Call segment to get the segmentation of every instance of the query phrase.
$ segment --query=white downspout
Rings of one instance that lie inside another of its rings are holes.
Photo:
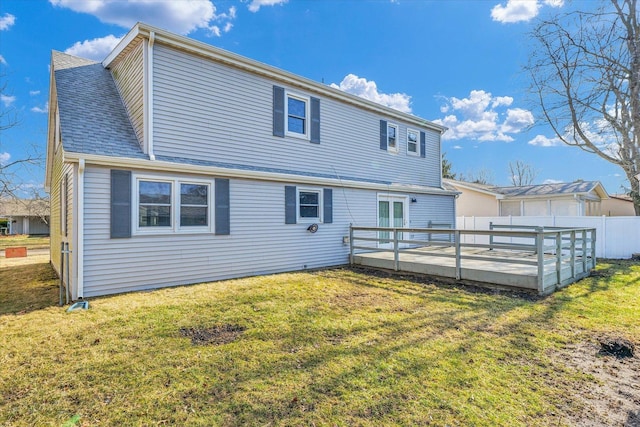
[[[84,298],[83,297],[84,257],[84,182],[85,160],[80,158],[79,163],[78,174],[77,211],[77,231],[76,235],[77,243],[76,247],[77,257],[77,295],[78,299]]]

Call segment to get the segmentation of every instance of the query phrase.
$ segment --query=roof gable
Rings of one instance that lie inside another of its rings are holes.
[[[101,155],[141,158],[146,158],[138,142],[125,108],[109,70],[105,69],[100,63],[54,51],[52,55],[52,65],[57,94],[57,98],[63,147],[65,151]]]

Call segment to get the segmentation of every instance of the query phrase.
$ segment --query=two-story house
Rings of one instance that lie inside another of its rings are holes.
[[[70,252],[65,268],[73,299],[129,291],[344,264],[348,262],[349,225],[426,227],[429,221],[455,223],[455,192],[442,189],[440,138],[444,128],[426,120],[379,105],[328,86],[200,42],[143,24],[136,24],[101,64],[58,52],[52,52],[46,186],[51,196],[51,254],[53,266],[61,273],[62,247]]]

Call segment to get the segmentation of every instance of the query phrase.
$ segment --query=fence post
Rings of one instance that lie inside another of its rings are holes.
[[[538,294],[543,295],[545,290],[544,285],[544,235],[542,230],[539,228],[537,229],[536,238],[537,265],[538,275],[537,279],[538,283]]]
[[[461,235],[460,230],[455,230],[454,235],[455,242],[456,260],[456,280],[460,280],[461,278],[461,244],[460,239]]]
[[[398,235],[397,228],[393,228],[394,237],[393,241],[394,247],[394,269],[395,271],[399,271],[399,256],[398,239]]]
[[[592,267],[596,267],[596,245],[597,241],[596,237],[597,231],[594,227],[594,229],[592,229],[592,235],[591,242],[592,240],[591,249]]]
[[[493,233],[490,233],[489,240],[490,246],[489,250],[493,250],[494,238]],[[493,222],[492,220],[489,224],[489,228],[491,232],[493,229]]]
[[[583,273],[586,273],[587,269],[586,270],[587,262],[587,252],[586,248],[587,242],[587,233],[586,229],[583,229],[581,235],[582,233],[581,251],[582,261]]]
[[[350,224],[349,229],[349,242],[350,250],[349,261],[350,265],[353,265],[354,249],[354,245],[353,241],[354,237],[354,233],[352,224]]]
[[[562,259],[562,233],[557,231],[556,236],[556,274],[557,286],[559,287],[561,284]]]
[[[571,273],[571,279],[574,280],[575,278],[575,271],[576,253],[575,255],[576,247],[576,231],[572,230],[570,234],[570,251]]]

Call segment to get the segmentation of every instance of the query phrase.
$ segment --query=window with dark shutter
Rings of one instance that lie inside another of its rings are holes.
[[[297,216],[297,191],[295,186],[285,186],[285,224],[296,224]]]
[[[310,111],[311,121],[310,138],[310,142],[313,143],[320,144],[320,99],[311,97],[310,102]]]
[[[425,158],[426,156],[426,136],[425,132],[420,131],[420,157]]]
[[[230,235],[230,202],[229,179],[223,179],[215,178],[215,235]]]
[[[283,87],[273,86],[273,135],[279,137],[284,137],[285,131],[285,92]]]
[[[380,120],[380,149],[386,151],[387,149],[387,121],[383,120]]]
[[[323,223],[333,223],[333,206],[332,193],[332,189],[326,188],[323,191]]]
[[[131,172],[123,170],[111,170],[111,201],[110,226],[111,238],[126,238],[131,237]]]

